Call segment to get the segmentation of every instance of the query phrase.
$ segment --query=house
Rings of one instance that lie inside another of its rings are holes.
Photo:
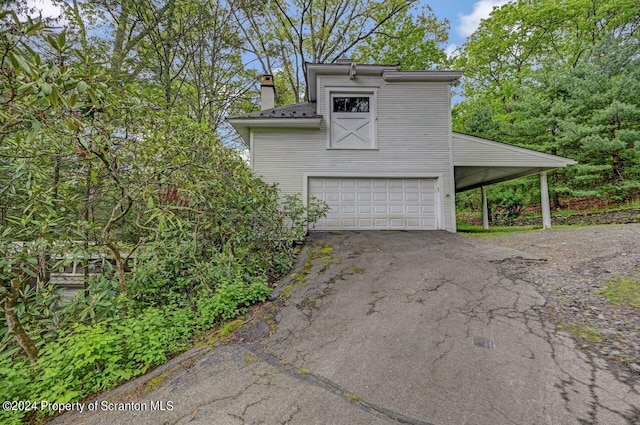
[[[266,182],[277,183],[284,194],[300,194],[306,203],[314,197],[326,201],[330,208],[327,216],[315,225],[315,230],[355,230],[384,229],[429,230],[444,229],[455,233],[455,193],[530,174],[540,173],[544,227],[551,227],[546,174],[547,170],[574,164],[573,160],[453,132],[451,126],[451,88],[463,76],[461,71],[447,70],[401,71],[394,65],[353,64],[348,58],[331,64],[306,64],[308,83],[308,102],[274,108],[273,76],[264,76],[262,88],[263,110],[227,119],[249,145],[251,166]],[[486,220],[486,193],[483,189]]]

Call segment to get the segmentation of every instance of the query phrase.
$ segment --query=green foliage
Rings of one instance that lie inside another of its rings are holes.
[[[588,61],[581,61],[571,68],[565,69],[556,62],[547,63],[547,67],[535,72],[537,84],[524,87],[518,100],[511,103],[514,112],[512,116],[516,122],[512,129],[512,138],[525,145],[542,147],[549,152],[574,157],[582,163],[561,174],[560,185],[568,188],[567,193],[625,199],[627,195],[632,195],[640,180],[640,175],[635,166],[639,159],[636,141],[640,136],[640,74],[638,70],[637,47],[621,45],[619,40],[607,38],[600,44],[592,47],[593,51]]]
[[[569,68],[588,56],[592,47],[600,43],[611,33],[615,33],[623,40],[633,41],[638,25],[636,3],[632,0],[609,0],[594,2],[587,0],[571,0],[560,3],[552,0],[518,0],[494,9],[490,16],[482,21],[477,31],[468,38],[456,65],[465,69],[465,95],[470,99],[494,99],[504,104],[518,95],[519,85],[528,79],[533,71],[537,70],[544,59],[551,57],[561,59]]]
[[[404,69],[419,69],[430,68],[446,59],[441,45],[447,40],[448,22],[438,20],[427,5],[421,10],[413,6],[418,4],[417,0],[379,0],[346,2],[335,0],[292,0],[287,2],[241,2],[236,15],[242,27],[242,32],[247,40],[247,48],[257,57],[263,70],[270,73],[281,68],[286,76],[287,92],[291,92],[297,101],[302,101],[308,87],[307,77],[303,70],[305,63],[331,63],[344,56],[352,55],[363,61],[400,61]]]
[[[278,71],[273,73],[274,78],[275,98],[275,107],[290,105],[298,102],[296,95],[291,86],[290,78],[291,78],[290,74],[282,71]]]
[[[201,313],[199,326],[206,328],[212,325],[221,318],[224,320],[229,320],[245,312],[247,307],[258,301],[264,301],[271,292],[268,286],[264,280],[257,279],[251,282],[246,282],[239,280],[219,284],[214,294],[209,288],[203,288],[200,295],[196,301],[196,306]]]
[[[34,377],[34,373],[29,364],[28,360],[24,358],[13,360],[7,357],[0,357],[0,381],[3,385],[0,385],[0,398],[11,401],[26,400],[30,400],[29,386]],[[22,419],[28,412],[20,411],[12,411],[4,409],[0,411],[0,420],[3,424],[12,425],[23,424]]]
[[[500,216],[503,218],[511,219],[519,216],[523,208],[523,196],[521,192],[512,188],[506,188],[506,190],[498,191],[490,191],[491,195],[487,195],[487,200],[493,213],[494,220]]]
[[[438,20],[429,5],[423,5],[421,10],[410,10],[406,13],[397,14],[390,19],[385,21],[381,27],[378,35],[365,39],[363,43],[358,44],[352,57],[356,61],[362,63],[399,64],[399,68],[403,70],[422,70],[444,65],[448,61],[442,45],[448,41],[449,22]]]
[[[287,195],[281,203],[284,220],[290,225],[286,230],[290,235],[291,241],[302,241],[306,236],[309,227],[321,218],[325,216],[329,209],[327,204],[313,197],[309,200],[309,204],[305,207],[302,202],[299,196]]]
[[[55,311],[62,312],[67,322],[96,323],[109,318],[115,317],[118,313],[121,302],[116,283],[104,274],[90,275],[85,289],[77,292],[73,301],[62,299],[60,305],[63,308]]]
[[[0,57],[0,196],[0,301],[16,300],[0,319],[0,395],[9,400],[77,401],[97,391],[108,389],[149,369],[189,346],[194,334],[237,316],[253,303],[265,300],[271,291],[268,284],[291,267],[295,246],[305,237],[308,227],[326,211],[326,206],[315,202],[305,208],[298,197],[281,198],[277,188],[263,182],[247,168],[236,151],[221,144],[216,132],[221,119],[245,100],[231,99],[229,93],[243,93],[253,72],[241,70],[237,34],[232,28],[231,11],[214,2],[200,9],[193,2],[181,2],[173,11],[157,4],[137,4],[114,13],[123,19],[113,33],[131,39],[111,50],[99,41],[93,46],[78,13],[70,15],[70,32],[56,32],[35,21],[21,22],[16,14],[0,12],[0,46],[6,54]],[[72,298],[65,296],[48,281],[52,272],[75,263],[86,269],[97,255],[111,257],[102,273],[84,279],[85,288]],[[92,2],[75,2],[65,10],[79,12],[77,3],[94,6],[86,11],[94,17],[100,7],[119,9],[120,5]],[[10,318],[16,318],[24,332],[22,341],[7,331]],[[168,64],[153,46],[163,46],[180,60]],[[29,341],[37,348],[31,364],[25,359],[23,341]],[[22,415],[2,412],[0,422],[19,422]],[[154,20],[139,20],[140,16],[154,15]],[[76,50],[75,39],[84,48]],[[135,68],[145,76],[137,78]],[[216,47],[208,39],[220,41]]]
[[[239,275],[236,280],[218,284],[215,290],[202,286],[191,304],[169,304],[162,307],[148,307],[136,313],[122,314],[88,324],[79,323],[59,332],[57,339],[46,344],[41,350],[37,364],[32,366],[22,357],[13,360],[8,356],[0,357],[0,395],[5,400],[43,400],[62,403],[80,400],[90,394],[112,388],[120,383],[145,372],[151,367],[165,362],[170,356],[188,347],[194,333],[208,329],[224,320],[228,320],[244,312],[249,305],[258,301],[264,301],[271,291],[264,279],[247,282]],[[7,418],[15,416],[4,412]]]
[[[466,100],[453,109],[454,128],[458,131],[575,159],[580,164],[552,173],[550,186],[554,207],[561,206],[561,197],[576,196],[600,197],[615,201],[634,199],[639,195],[640,178],[638,141],[640,137],[640,81],[637,29],[639,24],[635,2],[627,0],[610,0],[595,2],[580,0],[565,2],[521,0],[496,8],[464,45],[456,65],[465,68],[463,87]]]

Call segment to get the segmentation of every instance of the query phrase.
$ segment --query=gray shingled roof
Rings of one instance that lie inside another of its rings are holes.
[[[231,117],[228,119],[266,118],[264,119],[275,118],[321,118],[322,116],[316,113],[316,102],[304,102],[285,106],[268,109],[239,116]]]

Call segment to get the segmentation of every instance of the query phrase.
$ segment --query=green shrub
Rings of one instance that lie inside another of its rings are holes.
[[[217,285],[215,293],[209,288],[204,288],[201,294],[196,301],[196,305],[200,315],[199,325],[204,328],[210,328],[216,321],[223,320],[229,320],[245,312],[247,307],[256,302],[265,300],[271,292],[267,284],[266,280],[257,278],[251,282],[247,283],[240,279],[230,282],[224,282]]]
[[[128,374],[119,367],[122,361],[122,336],[120,332],[113,332],[112,320],[107,320],[91,325],[78,324],[69,333],[62,336],[57,341],[47,344],[41,352],[37,365],[38,371],[34,385],[32,396],[36,396],[43,400],[64,403],[77,400],[90,393],[106,389],[119,380],[113,374]],[[123,376],[125,379],[131,376]]]
[[[78,291],[72,301],[66,300],[62,302],[62,307],[61,312],[66,323],[93,323],[101,321],[105,319],[114,317],[119,313],[122,300],[119,296],[117,288],[117,282],[108,275],[104,274],[90,275],[85,290]]]
[[[29,386],[33,379],[33,372],[27,359],[25,358],[20,358],[13,360],[8,357],[0,357],[0,400],[5,401],[9,401],[30,400]],[[4,409],[0,411],[0,423],[9,425],[22,424],[22,418],[28,413],[24,411],[12,411]]]
[[[22,356],[13,361],[7,356],[0,359],[0,395],[5,400],[44,400],[61,403],[78,401],[95,392],[111,389],[120,383],[145,372],[152,366],[164,363],[173,354],[187,348],[195,332],[211,328],[215,324],[233,318],[242,313],[253,303],[265,300],[271,291],[264,277],[247,282],[241,273],[232,280],[226,280],[217,284],[215,290],[205,285],[199,288],[191,303],[172,304],[161,307],[149,307],[137,313],[106,318],[101,321],[89,324],[78,323],[70,329],[59,332],[57,339],[48,343],[42,348],[38,362],[33,368]],[[3,413],[3,423],[18,423],[23,416],[13,413]]]
[[[0,324],[0,392],[6,399],[45,400],[58,403],[77,401],[99,391],[107,390],[164,362],[174,354],[189,347],[194,334],[242,314],[253,303],[265,300],[270,293],[269,283],[289,270],[293,262],[296,244],[305,238],[308,226],[326,212],[326,205],[314,201],[306,208],[298,196],[280,197],[276,186],[265,184],[244,165],[235,152],[222,146],[208,136],[188,130],[170,135],[185,138],[179,143],[171,143],[166,149],[177,149],[166,175],[146,187],[139,187],[129,215],[115,225],[111,236],[118,245],[136,246],[136,267],[127,273],[123,292],[114,274],[109,272],[90,278],[85,289],[73,299],[66,299],[53,287],[26,287],[15,310],[26,331],[40,349],[38,363],[29,364],[7,331],[5,322]],[[2,423],[21,420],[7,414]]]

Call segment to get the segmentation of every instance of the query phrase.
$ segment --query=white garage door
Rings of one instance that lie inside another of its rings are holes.
[[[311,177],[309,181],[309,196],[324,200],[330,207],[327,216],[315,224],[315,230],[374,230],[395,229],[438,230],[437,179],[421,178],[341,178]]]

